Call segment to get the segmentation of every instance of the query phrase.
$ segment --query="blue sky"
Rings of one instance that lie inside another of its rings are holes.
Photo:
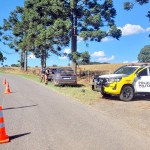
[[[123,10],[123,4],[124,0],[114,0],[114,5],[117,11],[117,15],[115,18],[116,23],[117,27],[121,29],[123,33],[121,39],[117,40],[111,38],[107,38],[103,39],[101,43],[93,42],[88,42],[89,46],[87,47],[85,42],[83,42],[81,38],[78,37],[78,48],[77,48],[79,52],[89,51],[89,52],[91,56],[91,61],[104,62],[115,63],[136,62],[137,60],[137,56],[142,48],[146,45],[150,45],[150,39],[147,34],[150,34],[150,23],[147,17],[146,16],[147,13],[150,9],[150,4],[145,5],[143,6],[135,5],[134,9],[130,11],[127,11]],[[16,6],[23,6],[24,0],[18,0],[8,1],[0,0],[0,24],[1,26],[4,18],[8,19],[10,12],[14,10]],[[2,54],[4,54],[4,56],[8,59],[4,62],[4,66],[5,65],[17,64],[19,59],[19,54],[14,52],[14,50],[10,49],[6,46],[5,46],[0,43],[0,51],[6,52]],[[69,62],[68,58],[64,57],[58,57],[54,55],[52,55],[48,58],[47,62],[47,66],[51,66],[55,64],[60,66],[64,65],[68,65]],[[28,62],[28,66],[34,67],[35,66],[40,66],[40,59],[36,59],[31,53],[29,56]],[[69,53],[70,51],[70,47],[65,47],[62,51]]]

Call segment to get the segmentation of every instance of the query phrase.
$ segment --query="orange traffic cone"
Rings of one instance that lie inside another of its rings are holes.
[[[10,92],[10,90],[9,83],[8,83],[5,90],[4,94],[9,94]]]
[[[6,85],[6,78],[3,82],[3,85]]]
[[[4,143],[9,142],[9,138],[7,134],[6,136],[6,133],[4,121],[2,110],[2,106],[0,106],[0,144]]]

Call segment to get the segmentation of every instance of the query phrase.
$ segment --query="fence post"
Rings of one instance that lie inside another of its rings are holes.
[[[81,79],[81,68],[79,68],[79,75]]]
[[[90,71],[88,69],[88,82],[90,82]]]

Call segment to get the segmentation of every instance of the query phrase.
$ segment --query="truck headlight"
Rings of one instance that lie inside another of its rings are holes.
[[[109,83],[118,82],[123,78],[111,78],[106,81]]]

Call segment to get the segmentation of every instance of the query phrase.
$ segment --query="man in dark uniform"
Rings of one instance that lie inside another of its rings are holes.
[[[44,79],[45,82],[45,75],[46,67],[43,67],[41,70],[41,81],[40,81],[41,83]]]

